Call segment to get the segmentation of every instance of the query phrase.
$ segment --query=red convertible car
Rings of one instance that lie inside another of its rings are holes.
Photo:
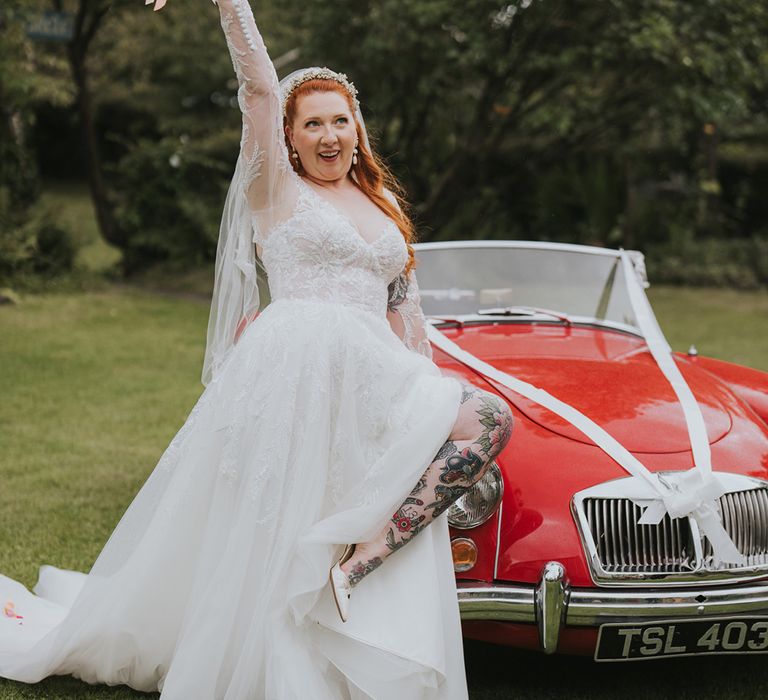
[[[446,372],[497,392],[507,400],[516,416],[513,439],[485,476],[448,511],[463,630],[467,637],[543,651],[591,655],[600,662],[700,654],[768,652],[768,373],[697,355],[695,350],[671,355],[701,414],[712,470],[723,490],[715,500],[721,524],[744,559],[734,564],[717,558],[696,517],[665,514],[656,524],[638,523],[644,510],[638,503],[638,481],[567,419],[506,386],[481,369],[488,366],[540,388],[592,419],[662,483],[694,467],[693,441],[679,399],[651,351],[631,300],[630,281],[620,251],[585,246],[517,241],[476,241],[417,244],[422,306],[434,329],[479,362],[480,369],[435,345],[435,362]],[[643,287],[642,255],[632,252],[632,267]]]

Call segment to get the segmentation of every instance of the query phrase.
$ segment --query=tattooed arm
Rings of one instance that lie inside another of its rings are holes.
[[[427,337],[426,323],[421,306],[418,287],[415,272],[411,271],[407,277],[403,272],[391,282],[388,289],[387,318],[392,329],[409,349],[432,359],[432,349]],[[400,209],[398,201],[394,194],[385,188],[384,194],[396,208]]]
[[[426,321],[421,307],[418,286],[414,272],[408,276],[401,274],[390,283],[387,310],[387,318],[392,329],[409,349],[432,359],[432,352],[426,331]]]

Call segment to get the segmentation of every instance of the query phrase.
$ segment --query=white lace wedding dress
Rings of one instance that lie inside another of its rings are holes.
[[[273,302],[246,328],[126,512],[88,575],[43,566],[34,595],[13,580],[0,576],[0,676],[32,683],[52,674],[71,674],[91,683],[126,684],[176,700],[295,700],[467,698],[462,645],[446,517],[441,517],[354,588],[348,622],[341,624],[327,584],[329,567],[343,544],[367,540],[379,531],[408,494],[451,431],[462,393],[457,380],[443,376],[429,358],[405,345],[386,321],[388,285],[402,272],[408,255],[398,228],[390,221],[368,242],[350,220],[281,164],[273,171],[282,174],[279,217],[270,204],[270,227],[255,221]],[[254,40],[249,10],[233,25],[236,0],[221,0],[222,19],[233,54],[241,59],[249,52],[237,39]],[[243,99],[249,79],[236,59]],[[415,285],[404,303],[418,310]],[[277,147],[275,158],[286,161],[285,147]],[[267,173],[263,153],[259,178]],[[252,143],[251,154],[266,144]]]

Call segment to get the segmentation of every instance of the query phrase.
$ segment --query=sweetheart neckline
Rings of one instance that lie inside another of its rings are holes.
[[[392,227],[398,228],[394,221],[388,217],[386,222],[383,226],[379,235],[373,240],[369,242],[362,236],[358,227],[350,217],[331,201],[321,195],[311,186],[302,179],[304,178],[298,177],[300,184],[308,190],[320,203],[325,205],[332,210],[349,225],[353,232],[353,234],[365,248],[372,248],[380,241],[386,237],[388,230]]]

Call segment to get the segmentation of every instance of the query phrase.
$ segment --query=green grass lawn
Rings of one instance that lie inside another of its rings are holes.
[[[199,382],[208,309],[207,304],[197,298],[151,295],[139,289],[108,285],[100,291],[26,296],[19,306],[0,306],[0,534],[0,571],[32,586],[42,562],[84,571],[89,568],[119,518],[192,407],[202,388]],[[473,698],[587,698],[672,696],[698,699],[764,697],[768,691],[768,670],[763,660],[742,658],[661,662],[652,665],[596,666],[581,659],[551,658],[468,643],[467,664]],[[768,370],[768,299],[759,293],[659,288],[651,296],[673,347],[685,350],[693,341],[701,352]],[[33,687],[0,680],[0,700],[23,698],[115,698],[148,697],[122,688],[92,688],[70,678],[53,678]]]
[[[650,287],[648,294],[660,324],[669,342],[675,350],[686,351],[692,343],[701,354],[768,371],[768,294],[764,291],[745,292],[727,289],[662,287]]]

